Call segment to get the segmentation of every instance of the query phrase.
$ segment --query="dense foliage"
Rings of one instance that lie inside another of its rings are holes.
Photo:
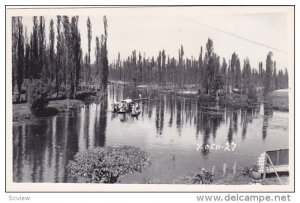
[[[82,152],[78,152],[74,157],[74,161],[70,161],[67,167],[73,176],[77,177],[81,177],[85,178],[87,182],[106,183],[116,183],[121,176],[128,173],[140,172],[149,165],[148,154],[140,149],[130,146],[113,147],[109,146],[107,147],[100,147],[88,150]]]
[[[27,99],[30,110],[34,115],[38,114],[46,108],[48,104],[48,98],[51,94],[51,88],[52,90],[51,84],[46,80],[34,79],[28,86]]]

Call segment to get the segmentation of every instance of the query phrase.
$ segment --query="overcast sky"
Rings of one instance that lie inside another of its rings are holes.
[[[23,14],[23,22],[27,27],[28,37],[32,29],[32,15],[44,15],[46,22],[46,32],[49,36],[49,22],[52,17],[56,22],[56,15],[79,15],[79,27],[81,35],[83,52],[87,53],[87,30],[86,21],[88,16],[91,18],[93,39],[92,42],[92,60],[94,60],[94,51],[95,37],[100,36],[103,32],[103,15],[106,15],[108,20],[108,46],[109,60],[111,61],[117,58],[117,53],[120,52],[122,58],[129,56],[134,49],[141,52],[147,56],[153,56],[157,57],[159,50],[165,49],[168,55],[178,57],[178,50],[181,44],[183,45],[186,57],[190,58],[191,56],[198,57],[200,52],[200,46],[204,48],[208,38],[212,39],[214,43],[214,50],[221,58],[224,57],[228,62],[233,52],[236,52],[242,61],[248,57],[252,66],[257,68],[259,60],[265,64],[266,57],[269,51],[273,51],[273,59],[277,61],[277,68],[283,68],[288,66],[288,57],[293,56],[293,49],[291,40],[293,37],[293,30],[289,26],[293,25],[292,19],[288,13],[293,8],[283,7],[171,7],[146,7],[142,8],[98,8],[46,10],[41,9],[37,10],[26,10]]]

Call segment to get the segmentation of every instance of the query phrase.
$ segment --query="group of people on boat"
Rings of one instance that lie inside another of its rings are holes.
[[[140,113],[140,108],[138,103],[134,103],[131,99],[126,99],[119,102],[113,102],[112,105],[112,112],[117,113],[131,113],[132,116],[138,116]]]

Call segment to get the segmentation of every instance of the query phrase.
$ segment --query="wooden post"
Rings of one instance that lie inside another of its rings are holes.
[[[276,159],[277,163],[276,165],[279,165],[279,149],[277,152],[277,161]]]
[[[266,152],[267,159],[268,159],[270,163],[270,167],[271,165],[273,169],[281,185],[283,185],[283,184],[274,166],[271,159],[267,153]]]
[[[236,171],[236,161],[234,162],[233,171],[233,175],[235,175]]]
[[[263,168],[264,166],[263,171],[263,181],[266,177],[266,165],[267,163],[266,152],[264,152],[264,164]]]
[[[211,172],[211,175],[214,175],[215,167],[214,165]]]
[[[226,165],[226,162],[223,166],[223,176],[225,176],[226,172],[227,163]]]

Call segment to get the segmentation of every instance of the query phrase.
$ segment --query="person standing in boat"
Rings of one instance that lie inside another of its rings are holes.
[[[132,114],[135,115],[139,112],[139,107],[138,103],[134,104],[133,105],[132,110]]]

